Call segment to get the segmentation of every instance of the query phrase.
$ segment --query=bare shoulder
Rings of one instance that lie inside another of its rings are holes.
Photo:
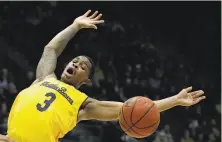
[[[57,79],[56,75],[54,74],[56,73],[53,73],[44,78],[38,78],[29,86],[31,86],[40,82],[44,80],[49,78],[53,78]]]
[[[93,108],[97,103],[98,102],[100,102],[98,100],[88,97],[83,103],[81,106],[81,109],[79,110],[78,117],[78,122],[82,120],[88,120],[88,113],[92,107]]]
[[[91,104],[89,103],[97,102],[98,100],[88,97],[83,103],[81,107],[83,109],[87,107],[87,105]]]

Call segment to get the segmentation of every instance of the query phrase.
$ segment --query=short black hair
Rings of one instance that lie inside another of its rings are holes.
[[[95,66],[93,60],[89,57],[85,55],[82,55],[88,59],[91,65],[91,67],[89,75],[89,79],[92,79],[95,72]]]

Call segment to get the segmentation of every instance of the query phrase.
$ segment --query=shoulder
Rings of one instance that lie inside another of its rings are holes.
[[[86,115],[90,114],[87,112],[89,112],[91,108],[96,107],[96,105],[99,101],[95,99],[89,97],[88,96],[82,104],[79,111],[78,116],[78,122],[84,120],[88,120],[88,116]]]
[[[47,79],[56,79],[57,81],[57,78],[55,74],[53,73],[43,78],[37,78],[31,85],[31,86],[36,84]]]
[[[99,101],[97,100],[89,97],[88,96],[82,104],[81,109],[85,109],[85,108],[89,107],[89,104],[94,103]]]

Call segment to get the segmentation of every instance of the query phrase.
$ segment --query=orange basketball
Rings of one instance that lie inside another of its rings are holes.
[[[126,134],[132,137],[137,138],[141,138],[146,137],[150,135],[154,132],[155,132],[159,125],[160,121],[160,114],[156,105],[153,101],[148,98],[140,96],[139,96],[128,99],[126,102],[125,102],[120,113],[119,122],[122,129]]]

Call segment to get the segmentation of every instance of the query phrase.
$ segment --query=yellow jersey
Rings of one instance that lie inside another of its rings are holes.
[[[72,86],[62,82],[54,78],[50,78],[43,81],[33,85],[26,89],[20,92],[16,98],[13,104],[9,115],[8,124],[8,136],[13,139],[17,142],[57,142],[59,138],[61,138],[67,133],[75,127],[77,123],[77,119],[79,110],[83,102],[87,99],[87,95],[79,91]]]

